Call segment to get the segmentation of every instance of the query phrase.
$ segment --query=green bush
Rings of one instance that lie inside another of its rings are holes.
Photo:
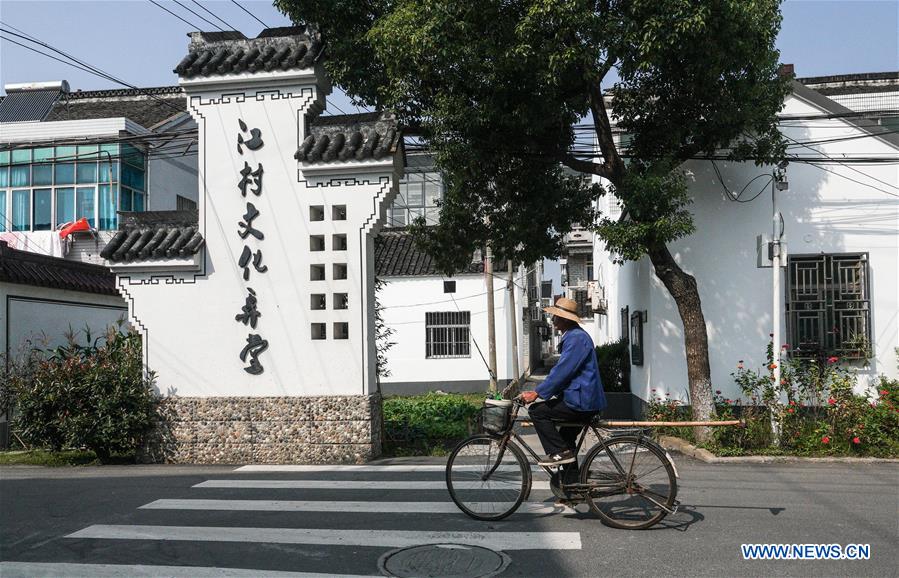
[[[629,345],[627,340],[622,339],[617,341],[597,346],[595,350],[603,387],[606,392],[630,392],[630,366]]]
[[[383,402],[385,452],[392,454],[422,455],[444,451],[476,430],[477,416],[487,394],[462,395],[458,394],[429,393],[424,395],[387,397]]]
[[[71,342],[50,351],[47,357],[36,350],[12,366],[7,376],[4,394],[13,409],[12,429],[25,443],[58,451],[64,448],[86,448],[93,451],[101,462],[108,462],[111,455],[134,452],[143,437],[152,427],[158,406],[158,398],[152,387],[152,374],[146,379],[143,374],[141,338],[137,333],[123,334],[111,329],[103,344],[98,339],[86,346]]]

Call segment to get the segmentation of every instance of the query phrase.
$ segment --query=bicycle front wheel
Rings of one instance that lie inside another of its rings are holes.
[[[661,521],[674,507],[677,490],[676,479],[673,469],[664,451],[654,443],[641,437],[631,436],[614,436],[599,443],[590,450],[581,469],[581,482],[584,488],[584,497],[593,512],[599,516],[609,526],[624,529],[646,529]]]
[[[476,435],[463,440],[453,451],[448,460],[446,468],[446,483],[452,500],[467,515],[478,520],[491,521],[503,519],[515,511],[529,492],[531,480],[529,464],[518,447],[507,440],[486,435]]]

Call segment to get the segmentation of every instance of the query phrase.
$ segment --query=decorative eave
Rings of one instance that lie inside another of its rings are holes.
[[[402,155],[395,154],[402,151],[403,140],[394,115],[387,113],[369,113],[318,117],[310,124],[309,133],[293,156],[300,162],[304,175],[327,174],[341,174],[375,172],[380,170],[402,168],[395,166]]]
[[[107,244],[100,254],[116,272],[127,269],[134,270],[194,270],[199,267],[201,254],[205,241],[198,228],[198,214],[196,210],[181,211],[119,212],[120,229]]]
[[[318,37],[310,34],[303,27],[285,27],[264,30],[257,38],[249,39],[238,31],[212,32],[192,32],[188,55],[184,57],[174,70],[183,81],[199,77],[222,76],[306,69],[311,68],[321,55],[323,45]]]

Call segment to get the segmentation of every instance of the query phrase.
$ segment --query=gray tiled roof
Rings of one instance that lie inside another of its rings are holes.
[[[310,133],[301,144],[294,157],[301,162],[310,163],[324,163],[357,160],[380,159],[389,154],[395,152],[401,140],[394,114],[374,112],[348,115],[338,115],[318,117],[310,124]]]
[[[111,295],[117,294],[114,275],[107,267],[73,261],[10,248],[5,241],[0,241],[0,281],[18,284]]]
[[[119,212],[121,222],[120,229],[101,252],[101,257],[115,263],[141,261],[157,259],[185,257],[196,254],[206,242],[198,229],[198,212],[194,210],[176,211]]]
[[[150,128],[182,111],[186,112],[186,102],[183,90],[178,86],[169,86],[140,89],[121,89],[71,92],[62,94],[44,120],[53,121],[80,120],[119,117],[125,117],[145,127]]]
[[[202,76],[236,74],[248,72],[258,72],[309,68],[321,54],[322,45],[318,37],[311,37],[303,27],[285,27],[266,29],[255,39],[248,39],[238,31],[210,32],[192,32],[188,55],[184,57],[173,71],[183,78],[192,78]]]
[[[375,268],[377,277],[406,276],[443,276],[443,272],[436,267],[431,257],[417,246],[412,235],[407,230],[400,228],[384,228],[378,235],[375,242]],[[462,271],[456,274],[483,274],[484,270],[483,261],[472,262]],[[494,265],[494,272],[506,271],[506,263],[497,261]]]
[[[0,100],[0,122],[17,122],[40,121],[45,119],[59,96],[64,93],[57,89],[49,90],[32,90],[11,92],[6,98]]]

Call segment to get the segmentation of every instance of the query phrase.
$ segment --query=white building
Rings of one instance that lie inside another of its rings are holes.
[[[67,82],[6,85],[7,94],[0,102],[0,237],[11,247],[57,257],[100,263],[99,252],[118,228],[118,213],[196,208],[197,188],[196,125],[187,113],[184,94],[180,87],[71,92]],[[65,243],[58,234],[63,225],[85,217],[94,233],[73,235]]]
[[[808,162],[794,161],[786,169],[789,190],[777,191],[777,210],[782,214],[787,256],[778,300],[781,311],[781,332],[793,355],[837,355],[859,369],[861,388],[880,373],[897,378],[896,348],[899,344],[899,205],[899,137],[894,133],[899,105],[899,73],[805,80],[823,91],[819,92],[796,81],[781,113],[783,134],[792,142],[787,154],[814,159]],[[725,397],[736,398],[741,395],[731,375],[741,359],[747,368],[761,368],[772,328],[772,268],[758,268],[758,260],[767,261],[766,247],[758,254],[756,240],[758,234],[772,235],[772,202],[771,167],[757,167],[752,163],[690,161],[684,167],[690,176],[696,233],[669,245],[679,264],[696,278],[708,332],[712,383]],[[688,389],[682,324],[674,302],[655,275],[647,257],[621,266],[613,264],[601,241],[595,241],[595,259],[608,301],[610,323],[595,328],[597,343],[631,336],[631,390],[645,401],[653,388],[684,400]],[[861,342],[869,342],[873,356],[868,364],[851,360]],[[894,111],[884,118],[882,112],[858,115],[836,102],[836,98],[858,110]],[[604,210],[615,215],[614,200],[608,199]],[[763,175],[744,189],[737,203],[737,192],[758,175]]]
[[[381,391],[385,394],[411,394],[439,390],[450,392],[482,392],[488,389],[489,377],[487,280],[483,263],[477,256],[466,270],[449,277],[441,275],[428,255],[416,248],[413,237],[402,229],[386,229],[380,233],[376,244],[375,263],[377,277],[386,283],[378,294],[383,322],[393,333],[387,340],[394,343],[387,353],[388,376],[381,379]],[[494,307],[497,360],[497,380],[500,388],[516,377],[513,368],[513,315],[517,334],[519,375],[535,367],[539,357],[539,347],[535,360],[531,347],[540,337],[532,327],[527,288],[536,276],[522,267],[514,272],[514,297],[507,289],[508,267],[497,263],[494,273]]]

